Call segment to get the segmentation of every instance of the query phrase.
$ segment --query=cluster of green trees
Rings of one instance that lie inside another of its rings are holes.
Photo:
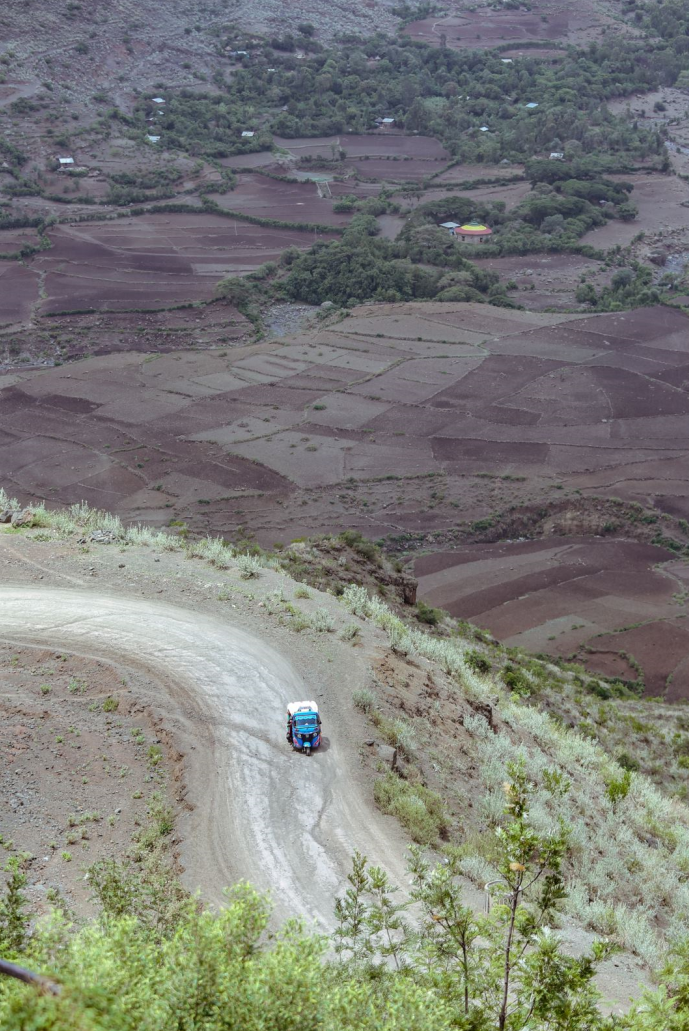
[[[584,282],[577,288],[576,299],[581,303],[588,304],[597,311],[618,311],[636,307],[650,306],[659,303],[661,299],[660,291],[653,286],[653,272],[651,268],[634,263],[633,267],[620,268],[613,274],[610,284],[597,291],[592,283]]]
[[[0,157],[11,167],[19,168],[26,163],[27,159],[26,155],[21,151],[4,136],[0,136]]]
[[[628,0],[628,13],[633,14],[633,20],[646,28],[648,32],[659,37],[671,45],[664,48],[663,52],[668,59],[672,53],[683,58],[689,51],[689,12],[682,0],[661,0],[653,4],[638,3],[634,0]],[[667,70],[671,75],[674,70],[671,65]]]
[[[312,304],[330,301],[342,306],[369,300],[392,302],[416,299],[432,299],[454,301],[484,301],[505,306],[515,306],[501,285],[497,274],[477,267],[462,257],[453,241],[433,229],[426,246],[418,235],[392,242],[378,238],[379,227],[372,215],[356,214],[339,241],[317,244],[307,252],[287,251],[283,258],[290,271],[279,287],[288,298]],[[440,266],[439,270],[427,268],[428,263]],[[447,246],[443,253],[439,246],[441,242]],[[434,250],[437,237],[438,249]]]
[[[499,875],[490,890],[492,904],[488,915],[478,915],[463,899],[461,851],[448,849],[443,863],[434,867],[420,848],[411,850],[409,898],[402,900],[384,872],[356,853],[346,892],[335,901],[336,929],[331,940],[307,931],[297,920],[288,922],[277,935],[269,933],[269,901],[244,883],[226,892],[226,903],[220,911],[210,911],[183,891],[155,848],[134,865],[103,860],[90,869],[90,882],[99,913],[92,921],[76,924],[59,898],[53,914],[31,929],[26,907],[26,878],[17,859],[9,865],[5,895],[0,906],[0,958],[22,963],[45,978],[42,988],[4,979],[0,983],[0,1025],[7,1031],[165,1031],[202,1028],[209,1031],[507,1031],[685,1031],[689,1017],[689,946],[679,945],[664,975],[663,986],[624,1018],[603,1016],[593,978],[601,962],[615,950],[608,943],[596,942],[589,953],[574,958],[563,953],[558,935],[551,930],[566,892],[560,868],[568,848],[568,831],[562,824],[550,833],[536,832],[530,811],[531,789],[522,764],[507,769],[504,818],[496,830],[494,863]]]
[[[119,187],[132,187],[142,190],[151,190],[163,188],[177,183],[183,176],[182,171],[174,166],[166,166],[148,169],[138,169],[130,171],[113,171],[109,175],[110,182]]]
[[[183,89],[166,93],[166,104],[155,107],[148,98],[141,98],[135,107],[132,118],[120,114],[121,119],[131,126],[159,134],[164,147],[183,150],[190,154],[217,158],[269,149],[272,144],[271,135],[256,126],[257,110],[255,106],[230,93],[213,93]],[[146,121],[153,107],[156,112],[155,123]],[[255,131],[254,137],[242,137],[242,131]]]
[[[499,50],[456,51],[444,46],[432,48],[403,36],[393,39],[379,33],[365,40],[355,35],[344,37],[340,46],[326,49],[306,32],[299,36],[251,43],[249,56],[236,63],[229,78],[218,71],[213,79],[218,92],[170,91],[157,111],[155,125],[160,128],[164,146],[180,147],[192,153],[223,157],[269,148],[272,134],[294,137],[361,132],[374,128],[377,116],[394,116],[398,127],[434,136],[443,141],[454,158],[469,161],[525,160],[550,149],[554,137],[564,140],[570,150],[613,156],[619,162],[664,155],[661,135],[627,119],[613,116],[601,100],[674,82],[682,72],[689,72],[689,57],[676,42],[648,42],[622,36],[581,49],[568,48],[561,62],[551,65],[527,56],[511,64],[502,63]],[[143,130],[152,108],[149,99],[141,98],[131,123]],[[225,56],[229,40],[218,41],[218,53]],[[257,132],[253,138],[240,137],[246,128]],[[540,105],[534,109],[525,108],[531,101]],[[491,132],[477,132],[484,123]],[[294,52],[297,46],[305,53],[298,57]]]
[[[455,241],[443,237],[440,231],[428,232],[428,228],[452,219],[461,223],[474,219],[487,223],[493,231],[490,241],[472,249],[471,254],[488,256],[580,250],[579,240],[589,229],[602,225],[610,218],[630,220],[636,217],[637,209],[629,198],[633,185],[609,180],[599,176],[585,179],[566,178],[569,168],[562,166],[559,179],[552,169],[560,166],[560,162],[546,162],[549,181],[535,181],[532,192],[510,211],[506,212],[504,202],[481,202],[465,196],[447,196],[418,206],[400,235],[411,244],[409,253],[415,260],[453,266],[453,246],[457,250]]]
[[[386,213],[398,213],[400,209],[400,204],[390,198],[386,191],[382,191],[378,196],[364,199],[358,198],[354,195],[345,195],[337,199],[333,205],[333,210],[337,213],[352,213],[356,212],[376,217]]]
[[[311,54],[302,59],[256,47],[226,85],[225,105],[264,112],[268,131],[290,137],[367,131],[381,115],[394,116],[399,127],[432,135],[443,141],[454,157],[473,161],[520,160],[548,149],[556,136],[586,151],[624,156],[647,157],[661,152],[660,137],[627,120],[614,117],[600,101],[609,96],[651,88],[666,79],[661,62],[654,59],[653,49],[634,40],[618,38],[583,50],[570,49],[556,66],[526,57],[512,64],[503,64],[498,51],[455,51],[445,47],[431,48],[402,36],[394,40],[379,34],[371,38],[347,37],[342,47]],[[538,103],[538,109],[526,110],[528,102]],[[476,131],[486,123],[491,133]]]
[[[176,193],[172,185],[157,187],[151,190],[132,186],[123,186],[112,184],[105,198],[104,203],[119,206],[127,206],[157,200],[163,200],[175,197]]]

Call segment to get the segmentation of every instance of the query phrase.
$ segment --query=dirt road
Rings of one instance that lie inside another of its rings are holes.
[[[147,671],[161,686],[165,698],[150,699],[183,729],[188,745],[188,774],[195,787],[196,807],[186,820],[184,864],[192,876],[202,870],[204,896],[220,900],[222,887],[244,877],[261,888],[272,888],[278,917],[301,915],[326,929],[333,924],[333,899],[343,885],[355,846],[386,867],[399,883],[404,883],[404,859],[389,821],[379,815],[357,789],[357,777],[348,777],[348,764],[357,760],[328,735],[327,700],[324,748],[309,758],[290,752],[284,737],[283,713],[286,699],[310,696],[296,671],[276,651],[248,633],[198,612],[143,600],[97,595],[91,592],[0,587],[0,637],[9,642],[38,643],[91,656],[118,660]]]

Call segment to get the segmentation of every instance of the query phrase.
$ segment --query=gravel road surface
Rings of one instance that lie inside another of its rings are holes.
[[[0,587],[0,637],[7,642],[34,643],[119,662],[152,675],[164,697],[148,698],[181,730],[187,756],[186,777],[195,806],[182,829],[184,867],[210,900],[220,901],[223,887],[245,877],[261,889],[272,889],[277,917],[302,916],[323,929],[332,928],[334,897],[343,887],[355,847],[383,865],[398,884],[405,884],[404,857],[396,826],[373,808],[361,785],[356,748],[343,732],[343,741],[328,722],[329,700],[320,702],[324,717],[324,747],[309,758],[292,751],[286,743],[284,715],[287,700],[314,696],[314,691],[279,653],[258,638],[219,619],[192,610],[145,600],[103,595],[90,591]],[[332,697],[332,712],[340,708],[340,699]]]

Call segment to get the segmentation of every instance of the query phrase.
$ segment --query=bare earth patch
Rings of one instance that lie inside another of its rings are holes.
[[[527,10],[496,9],[488,6],[470,7],[463,2],[453,1],[446,5],[446,13],[410,23],[405,30],[412,38],[434,46],[445,45],[453,49],[485,49],[509,43],[555,43],[574,45],[584,45],[612,32],[634,32],[628,26],[607,14],[601,4],[587,0],[575,6],[567,7],[545,0],[538,0]],[[554,48],[545,47],[525,48],[523,55],[551,59]],[[516,46],[509,56],[523,56]]]
[[[84,879],[84,867],[104,858],[122,859],[135,834],[148,823],[147,810],[156,791],[165,803],[174,791],[174,771],[178,758],[157,715],[137,699],[143,676],[139,671],[82,656],[3,642],[0,646],[0,785],[3,799],[2,841],[30,854],[31,899],[39,912],[49,906],[51,890],[59,890],[69,905],[81,913],[88,912],[89,884]]]

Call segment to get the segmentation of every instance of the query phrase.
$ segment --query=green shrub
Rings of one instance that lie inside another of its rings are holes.
[[[416,602],[416,617],[418,621],[428,625],[435,626],[442,620],[444,614],[443,610],[430,606],[423,599]]]
[[[363,688],[353,692],[352,698],[356,708],[363,712],[368,713],[374,708],[375,702],[375,695],[369,689]]]
[[[342,628],[339,635],[342,640],[349,641],[355,640],[360,635],[360,627],[354,623],[349,623]],[[339,592],[342,593],[342,588]]]
[[[481,674],[488,674],[492,669],[492,664],[485,654],[475,649],[472,649],[466,652],[465,657],[466,663],[472,671]]]
[[[422,845],[435,845],[447,826],[447,821],[442,800],[439,795],[419,784],[411,783],[402,779],[390,771],[385,777],[375,782],[374,789],[374,798],[381,811],[396,817],[409,833],[413,841]]]
[[[148,750],[148,762],[150,766],[157,766],[161,761],[163,757],[162,748],[158,745],[151,745]]]
[[[527,696],[531,693],[532,685],[524,671],[508,663],[503,669],[501,675],[504,684],[509,690],[518,695]]]
[[[242,554],[237,557],[237,565],[241,579],[251,579],[259,577],[262,569],[260,561],[254,556],[246,554]]]
[[[335,628],[335,624],[333,618],[330,613],[326,608],[320,608],[309,617],[309,624],[310,628],[320,633],[327,632],[333,632]]]
[[[351,529],[343,531],[338,538],[363,558],[380,565],[380,550],[378,546],[371,541],[364,538],[360,532]]]
[[[608,779],[606,786],[606,794],[610,801],[614,806],[620,801],[627,797],[631,786],[632,778],[631,772],[626,768],[620,778],[613,776]]]

